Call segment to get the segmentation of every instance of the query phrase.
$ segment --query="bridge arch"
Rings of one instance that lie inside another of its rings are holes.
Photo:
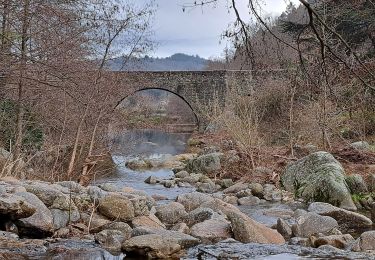
[[[121,103],[132,96],[143,91],[152,90],[158,90],[167,92],[177,97],[189,107],[191,111],[194,116],[195,120],[195,125],[199,128],[201,121],[199,117],[197,112],[197,108],[193,105],[183,96],[168,88],[162,87],[142,87],[140,88],[139,88],[126,95],[117,102],[115,109],[120,106]]]
[[[227,89],[236,89],[243,94],[246,94],[253,82],[251,71],[126,71],[115,71],[104,73],[106,78],[114,83],[110,96],[110,100],[116,101],[112,103],[118,105],[126,98],[140,91],[148,89],[158,89],[170,92],[176,95],[184,101],[192,110],[197,121],[198,127],[200,131],[204,130],[207,124],[204,117],[199,112],[201,107],[209,106],[213,100],[218,99],[220,106],[224,107],[226,97]]]

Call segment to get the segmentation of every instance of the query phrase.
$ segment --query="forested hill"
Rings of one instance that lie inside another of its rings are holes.
[[[203,70],[206,66],[209,61],[205,59],[198,56],[194,56],[178,53],[169,57],[163,58],[155,58],[147,56],[143,58],[129,61],[125,62],[123,57],[112,60],[109,64],[109,66],[112,70],[135,71],[194,71]]]

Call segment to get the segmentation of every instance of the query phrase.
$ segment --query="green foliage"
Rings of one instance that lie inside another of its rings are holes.
[[[17,115],[17,106],[15,102],[10,100],[4,100],[0,102],[0,145],[3,145],[5,149],[10,150],[15,141],[15,134]],[[26,110],[24,118],[24,127],[23,150],[26,151],[38,150],[42,147],[44,137],[41,128],[37,125],[35,115],[28,110]]]

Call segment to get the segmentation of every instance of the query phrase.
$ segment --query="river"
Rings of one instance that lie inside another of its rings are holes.
[[[112,144],[113,159],[117,166],[116,172],[109,176],[96,180],[94,184],[98,184],[109,183],[120,188],[128,187],[146,192],[149,196],[156,195],[162,195],[166,199],[157,203],[166,203],[173,200],[180,194],[191,192],[196,189],[192,187],[188,188],[166,188],[162,185],[158,184],[147,184],[143,181],[150,176],[154,176],[160,179],[168,179],[173,177],[173,172],[169,169],[161,169],[138,171],[132,170],[125,166],[126,162],[135,158],[145,158],[160,159],[182,153],[186,150],[186,144],[190,134],[176,133],[168,133],[158,130],[146,129],[148,130],[136,130],[124,133],[114,138]],[[289,246],[261,245],[253,244],[246,247],[242,244],[238,246],[238,250],[242,250],[252,256],[254,252],[260,255],[247,258],[248,259],[258,259],[269,260],[280,259],[284,260],[289,259],[343,259],[335,253],[323,251],[313,251],[317,249],[303,249],[299,246]],[[239,206],[240,210],[257,221],[270,227],[277,222],[278,216],[273,213],[277,212],[292,213],[296,208],[290,205],[279,203],[266,202],[255,206]],[[233,250],[237,245],[227,248],[226,245],[213,245],[200,248],[201,246],[190,249],[188,256],[184,259],[195,259],[202,251],[209,252],[206,256],[199,259],[217,259],[214,252],[227,252]],[[110,257],[105,257],[105,259],[115,259]]]

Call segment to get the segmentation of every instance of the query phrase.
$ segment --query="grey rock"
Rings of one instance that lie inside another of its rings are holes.
[[[173,180],[166,180],[163,185],[165,185],[163,186],[167,188],[171,188],[175,187],[175,181]]]
[[[61,182],[57,182],[56,184],[69,189],[71,191],[75,193],[81,193],[85,191],[85,187],[84,187],[78,183],[73,181],[63,181]]]
[[[230,204],[237,205],[238,203],[238,198],[235,196],[225,196],[223,200],[225,202]]]
[[[204,175],[200,174],[190,174],[192,175],[183,178],[182,181],[185,182],[192,184],[194,184],[198,182],[199,182],[200,178]]]
[[[132,237],[145,235],[154,234],[155,234],[174,239],[182,248],[188,248],[196,245],[200,243],[199,239],[183,233],[177,231],[167,230],[159,228],[155,229],[156,228],[150,228],[141,227],[133,229],[132,233]]]
[[[354,142],[349,145],[352,148],[357,150],[368,151],[370,150],[370,144],[368,142],[364,141],[357,141],[359,142]]]
[[[296,220],[296,224],[292,226],[293,233],[295,236],[302,237],[308,237],[312,235],[321,233],[322,234],[328,235],[333,229],[338,228],[338,224],[336,220],[330,217],[326,216],[321,216],[315,213],[308,213],[302,216],[301,216]]]
[[[234,237],[237,240],[244,243],[257,243],[278,244],[284,244],[285,242],[284,238],[278,232],[267,227],[253,220],[241,212],[237,212],[233,210],[227,214],[228,219],[230,220]]]
[[[263,197],[263,186],[261,184],[257,183],[250,183],[249,185],[249,189],[250,189],[253,195],[261,198]]]
[[[212,210],[213,209],[207,208],[198,208],[194,210],[189,212],[185,219],[186,223],[190,226],[191,226],[197,223],[202,222],[206,220],[210,219],[217,213]]]
[[[99,184],[98,187],[105,191],[110,192],[117,192],[121,190],[117,188],[117,187],[110,183],[105,183],[103,184]]]
[[[81,218],[83,221],[83,223],[90,227],[90,233],[96,233],[101,231],[105,229],[106,225],[107,225],[113,222],[111,221],[105,217],[100,215],[96,213],[92,214],[81,213]]]
[[[296,245],[304,247],[310,247],[311,245],[310,239],[309,238],[297,237],[292,237],[289,242],[290,245]]]
[[[116,195],[109,195],[99,200],[99,202],[98,211],[103,215],[107,217],[112,220],[117,220],[127,222],[127,221],[131,221],[135,216],[133,203],[127,198],[122,196]]]
[[[375,250],[375,231],[368,231],[363,233],[362,233],[358,240],[357,241],[359,248],[361,251],[374,250]]]
[[[36,211],[37,210],[35,206],[34,206],[21,196],[19,196],[12,194],[2,194],[0,197],[0,214],[1,218],[7,218],[13,220],[29,217],[33,215]]]
[[[178,187],[183,187],[187,188],[188,187],[192,187],[192,186],[189,182],[185,182],[179,181],[177,184]]]
[[[146,259],[158,259],[179,258],[181,249],[181,247],[175,239],[168,237],[164,237],[160,235],[152,234],[137,236],[125,241],[122,245],[122,249],[127,255],[145,258]]]
[[[90,197],[92,202],[96,202],[96,204],[99,200],[100,199],[106,197],[108,193],[100,188],[96,186],[88,186],[87,188],[87,192]]]
[[[213,153],[209,154],[205,154],[191,160],[189,160],[186,166],[186,170],[189,172],[193,172],[207,174],[212,173],[216,171],[221,169],[221,165],[220,160],[223,154],[221,153]]]
[[[147,216],[141,216],[137,217],[132,220],[132,225],[134,228],[138,227],[142,227],[161,228],[166,228],[166,226],[153,214],[151,214]]]
[[[249,197],[247,196],[252,196],[252,192],[251,189],[244,189],[246,190],[242,190],[236,193],[236,195],[238,198]]]
[[[286,239],[287,239],[291,238],[293,234],[290,225],[284,220],[280,218],[279,218],[277,222],[277,224],[276,228],[279,233]]]
[[[207,193],[213,193],[217,191],[216,185],[213,183],[202,183],[198,185],[197,190],[198,192]]]
[[[111,230],[121,231],[125,238],[126,239],[130,238],[132,233],[132,229],[127,223],[121,222],[112,222],[105,225],[102,230],[106,230],[104,229]]]
[[[310,204],[308,210],[317,214],[325,216],[329,216],[333,218],[338,222],[340,226],[347,228],[357,228],[370,227],[374,224],[370,219],[365,216],[361,214],[336,207],[327,203],[317,202]]]
[[[163,223],[171,225],[181,222],[186,218],[187,214],[183,205],[177,202],[173,202],[164,205],[160,205],[156,207],[156,211],[155,216],[163,222]]]
[[[179,223],[172,226],[170,230],[172,231],[176,231],[181,233],[188,234],[190,233],[190,230],[187,224],[185,223]]]
[[[182,204],[187,212],[191,211],[199,207],[204,203],[210,202],[214,200],[212,197],[206,194],[201,193],[197,192],[194,192],[190,193],[182,194],[178,196],[176,201]]]
[[[32,183],[30,184],[25,184],[24,187],[26,188],[27,192],[31,193],[35,195],[48,207],[52,206],[52,205],[56,198],[62,197],[66,198],[66,195],[61,192],[57,187],[62,187],[58,185],[54,186],[46,183]]]
[[[104,248],[110,251],[121,251],[122,244],[126,239],[124,235],[121,231],[115,230],[104,230],[94,235],[95,236],[95,240]]]
[[[201,240],[202,243],[215,243],[232,237],[231,227],[229,222],[224,220],[225,219],[210,219],[196,224],[191,227],[190,231],[190,235],[197,238]]]
[[[248,196],[250,197],[245,197],[238,199],[238,204],[240,205],[247,206],[251,206],[258,205],[260,203],[260,199],[258,197],[252,196]]]
[[[248,184],[241,182],[239,182],[235,184],[224,190],[223,189],[223,193],[227,194],[232,193],[236,193],[242,190],[246,190],[248,188]]]
[[[54,228],[55,230],[60,229],[66,227],[69,222],[69,221],[73,223],[78,221],[80,218],[80,214],[78,210],[76,209],[69,212],[70,211],[66,211],[58,209],[50,209],[51,213],[53,217],[53,222]]]
[[[2,231],[0,231],[0,238],[4,239],[5,237],[5,239],[18,240],[19,238],[20,237],[16,234],[12,232]]]
[[[145,183],[150,184],[156,184],[158,181],[156,177],[154,176],[149,176],[145,181]]]
[[[233,180],[231,179],[222,179],[219,184],[220,184],[221,187],[225,189],[228,188],[234,184]]]
[[[347,184],[352,194],[356,194],[367,193],[368,191],[367,185],[366,184],[361,175],[357,174],[353,174],[355,175],[350,175],[345,178]]]
[[[340,163],[330,154],[326,152],[316,152],[288,165],[281,179],[282,183],[286,190],[294,193],[297,197],[301,197],[308,201],[316,201],[327,202],[341,207],[347,209],[356,209],[356,208],[352,200],[350,192],[345,180],[344,170]]]
[[[134,215],[135,217],[140,216],[146,216],[150,214],[149,209],[150,208],[154,205],[154,203],[153,198],[151,202],[146,198],[148,197],[140,196],[136,196],[130,199],[131,203],[132,202],[134,210]]]
[[[351,244],[356,240],[349,234],[346,234],[342,235],[333,235],[320,237],[316,239],[315,239],[313,243],[315,247],[319,247],[323,245],[329,245],[335,247],[335,248],[344,249],[348,248],[350,244]]]
[[[252,243],[250,244],[245,244],[234,241],[227,241],[229,240],[213,245],[199,245],[197,250],[191,250],[185,258],[188,259],[239,259],[243,260],[248,259],[297,259],[310,258],[310,257],[318,259],[344,259],[367,260],[374,259],[373,254],[359,253],[355,253],[348,251],[340,250],[336,250],[328,252],[323,249],[319,249],[308,247],[304,247],[292,245],[281,245],[259,244]]]
[[[52,235],[54,230],[53,223],[53,217],[50,211],[39,198],[35,195],[26,191],[25,193],[17,193],[16,195],[24,198],[28,203],[32,205],[36,208],[36,212],[31,216],[27,218],[24,218],[17,220],[17,225],[19,229],[20,234],[22,235],[34,237],[43,237]]]
[[[175,176],[177,178],[184,178],[190,176],[190,174],[186,171],[180,171],[176,173]]]

